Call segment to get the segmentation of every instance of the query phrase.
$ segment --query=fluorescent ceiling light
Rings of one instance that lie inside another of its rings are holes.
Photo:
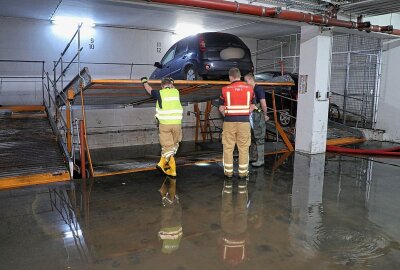
[[[76,27],[81,24],[82,24],[82,27],[95,27],[95,24],[93,20],[89,18],[69,17],[55,17],[55,18],[51,20],[51,23],[55,25],[67,26]]]
[[[76,32],[79,25],[82,24],[81,29],[81,36],[84,37],[89,37],[93,36],[94,32],[94,28],[95,24],[93,20],[89,18],[69,17],[55,17],[51,22],[53,25],[52,30],[54,34],[58,36],[63,37],[69,38]]]

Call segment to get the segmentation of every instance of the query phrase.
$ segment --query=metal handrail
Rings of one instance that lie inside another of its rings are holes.
[[[280,95],[281,94],[274,93],[275,95],[276,96],[284,98],[294,102],[297,102],[297,100],[290,98],[286,96]],[[268,93],[273,93],[270,91],[265,91]]]
[[[53,105],[56,111],[56,113],[58,113],[61,120],[62,120],[63,124],[61,128],[65,130],[65,126],[67,125],[65,120],[60,109],[57,105],[55,98],[51,95],[51,93],[49,85],[45,84],[45,89],[47,90],[49,101],[49,108],[53,107],[50,105]],[[53,83],[49,77],[47,72],[47,76],[48,82]]]
[[[61,55],[57,62],[55,63],[53,71],[55,71],[56,68],[61,61],[62,63],[62,58],[68,50],[70,46],[71,45],[75,38],[78,34],[82,25],[81,23],[79,26],[78,24],[78,28],[71,39],[70,40],[69,42],[61,54]]]
[[[53,89],[56,87],[54,82],[53,81],[50,77],[49,73],[47,72],[46,71],[46,76],[48,81],[51,82]],[[66,99],[62,96],[64,95],[59,95],[58,93],[57,97],[60,97],[64,103],[65,105],[66,101]],[[57,105],[57,103],[53,103],[56,105]]]
[[[67,63],[67,65],[61,72],[60,76],[57,78],[56,83],[63,77],[65,76],[65,74],[68,70],[71,65],[72,64],[76,62],[74,62],[77,57],[78,57],[80,53],[83,49],[84,48],[79,48],[78,52],[76,53],[71,61]],[[64,63],[63,61],[62,63]]]
[[[351,99],[357,100],[359,101],[363,101],[363,99],[357,98],[353,96],[348,95],[346,96],[343,94],[342,94],[335,92],[331,92],[331,94],[344,97]]]

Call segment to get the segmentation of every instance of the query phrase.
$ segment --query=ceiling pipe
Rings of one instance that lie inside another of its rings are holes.
[[[369,22],[363,22],[359,21],[357,22],[334,19],[327,16],[308,13],[284,10],[278,7],[274,7],[272,8],[241,3],[221,0],[146,0],[149,2],[179,5],[183,6],[200,8],[250,15],[264,17],[274,18],[291,21],[302,22],[321,26],[334,27],[340,27],[352,29],[357,29],[361,31],[387,33],[400,36],[400,29],[393,29],[393,26],[383,26],[373,25]]]

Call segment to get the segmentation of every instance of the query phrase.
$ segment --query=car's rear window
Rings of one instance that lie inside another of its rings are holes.
[[[233,46],[246,47],[246,45],[237,37],[232,35],[221,33],[205,33],[204,35],[204,39],[207,47],[212,47],[229,46]]]

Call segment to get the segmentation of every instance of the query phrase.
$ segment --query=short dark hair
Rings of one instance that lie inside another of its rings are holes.
[[[255,80],[255,78],[254,74],[250,72],[251,73],[248,73],[244,76],[245,78],[248,77],[254,80]]]
[[[161,85],[163,86],[167,85],[172,84],[174,83],[173,79],[169,77],[166,77],[161,80]]]
[[[237,67],[233,67],[229,69],[229,76],[233,77],[234,78],[240,78],[241,76],[240,70]]]

